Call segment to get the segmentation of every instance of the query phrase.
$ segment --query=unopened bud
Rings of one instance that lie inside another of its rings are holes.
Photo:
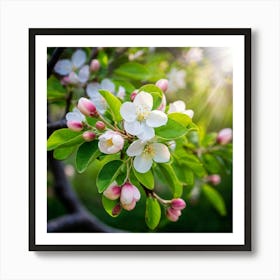
[[[133,101],[135,98],[138,92],[138,90],[136,90],[132,92],[130,96],[130,100]]]
[[[210,175],[207,177],[207,181],[212,184],[215,185],[216,185],[220,184],[221,180],[221,179],[220,175],[216,174],[212,174],[214,175]]]
[[[112,215],[114,216],[119,215],[122,209],[121,205],[119,204],[118,204],[115,206],[114,207],[112,210]]]
[[[169,220],[173,222],[174,222],[178,221],[180,214],[181,216],[181,212],[180,210],[176,210],[170,207],[168,208],[167,208],[166,212],[166,216],[168,219]]]
[[[181,210],[185,208],[186,206],[186,204],[184,200],[180,198],[174,198],[176,199],[172,199],[171,202],[171,207],[176,210]]]
[[[97,121],[95,126],[98,130],[103,131],[106,127],[107,126],[103,123],[105,122],[99,121]]]
[[[66,86],[70,84],[71,82],[69,76],[67,76],[63,77],[60,81],[60,83],[64,86]]]
[[[119,198],[121,194],[121,187],[117,185],[114,183],[110,185],[103,193],[103,195],[107,198],[111,200],[115,200]]]
[[[156,86],[160,88],[163,92],[166,92],[168,88],[168,80],[164,79],[161,79],[156,82]]]
[[[126,182],[122,187],[120,199],[122,207],[126,210],[129,211],[134,209],[136,205],[136,202],[139,201],[141,195],[137,187],[136,187],[130,183]]]
[[[95,139],[96,135],[94,132],[90,131],[85,131],[82,136],[83,136],[83,139],[87,142],[93,141]]]
[[[100,68],[100,63],[97,59],[93,59],[91,62],[90,66],[90,70],[93,72],[95,72],[99,70]]]
[[[78,121],[67,121],[67,127],[73,131],[79,132],[80,131],[83,129],[83,125],[82,122]]]
[[[217,143],[221,144],[222,145],[228,144],[232,139],[232,129],[230,128],[224,128],[226,129],[222,129],[218,134],[217,139]]]
[[[78,106],[77,106],[81,113],[87,116],[92,116],[92,117],[97,115],[97,111],[95,105],[88,99],[83,97],[79,99]]]

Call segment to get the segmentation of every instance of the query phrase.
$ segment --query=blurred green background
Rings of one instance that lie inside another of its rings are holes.
[[[202,134],[216,132],[226,127],[232,128],[232,63],[231,50],[226,48],[201,48],[197,47],[175,48],[101,48],[97,49],[97,58],[101,64],[101,68],[92,79],[98,82],[105,78],[111,79],[116,86],[121,85],[125,87],[127,99],[133,90],[139,88],[142,84],[153,83],[162,78],[169,79],[169,88],[166,94],[167,102],[172,102],[179,99],[185,101],[187,109],[192,109],[194,113],[193,122],[199,126]],[[161,232],[232,232],[232,173],[231,168],[221,171],[220,175],[222,179],[221,183],[215,187],[224,199],[227,212],[227,216],[221,216],[202,192],[194,199],[189,196],[194,186],[186,186],[182,198],[186,200],[187,206],[183,211],[179,221],[175,223],[170,222],[163,216],[160,224],[156,231]],[[124,211],[117,218],[113,218],[106,213],[102,205],[101,196],[97,191],[95,181],[99,168],[105,163],[96,159],[83,174],[79,174],[75,171],[74,156],[72,156],[65,161],[65,171],[78,196],[87,209],[108,225],[133,232],[145,232],[149,231],[145,223],[145,195],[143,191],[141,198],[136,207],[132,212]],[[52,174],[48,171],[48,202],[47,207],[48,221],[67,213],[65,208],[55,196],[53,190]],[[66,91],[58,92],[48,90],[48,101],[52,114],[52,120],[58,120],[63,117],[65,108]],[[122,65],[128,62],[143,65],[143,74],[140,70],[138,76],[128,75],[122,72]],[[85,93],[84,87],[77,87],[74,91],[74,96],[71,106],[75,106],[77,99]],[[164,198],[171,198],[170,190],[163,190],[159,179],[156,188]],[[62,58],[70,58],[76,48],[67,48],[63,53]],[[93,48],[82,48],[87,54],[89,64]],[[54,48],[48,48],[48,58],[52,53]],[[59,79],[58,75],[51,78]]]

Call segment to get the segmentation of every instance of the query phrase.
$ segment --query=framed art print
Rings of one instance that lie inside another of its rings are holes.
[[[29,82],[30,86],[29,107],[30,158],[29,219],[29,249],[33,251],[86,250],[156,250],[247,251],[251,249],[251,37],[251,29],[234,29],[29,29]]]

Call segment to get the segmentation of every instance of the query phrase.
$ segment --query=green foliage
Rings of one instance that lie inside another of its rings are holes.
[[[148,189],[153,190],[154,188],[154,178],[153,174],[149,169],[149,171],[145,173],[141,173],[137,172],[133,167],[133,170],[134,174],[138,181],[142,184]]]
[[[154,230],[158,225],[160,221],[161,215],[161,209],[157,199],[149,196],[146,200],[146,205],[145,220],[148,227],[152,230]]]
[[[111,200],[107,198],[103,195],[102,196],[102,204],[106,212],[112,217],[116,217],[121,213],[119,212],[118,214],[114,214],[113,211],[114,207],[115,207],[119,204],[118,200]]]
[[[81,173],[85,171],[90,163],[100,155],[101,153],[98,148],[98,141],[93,141],[91,142],[86,142],[79,146],[76,156],[76,167],[78,172]]]
[[[225,203],[223,198],[216,189],[206,184],[202,186],[202,190],[205,195],[209,200],[212,204],[213,206],[218,212],[221,216],[225,216],[227,212],[226,211]]]
[[[54,131],[52,134],[48,139],[47,144],[47,150],[49,151],[57,148],[58,147],[68,147],[80,144],[84,141],[82,136],[82,132],[75,132],[70,130],[70,129],[65,128]]]
[[[192,123],[192,119],[187,115],[182,113],[173,112],[175,113],[172,113],[168,114],[168,118],[175,121],[180,124],[186,127],[190,124]]]
[[[121,103],[119,99],[111,93],[109,91],[103,90],[99,90],[100,94],[104,97],[112,113],[114,120],[117,122],[121,121],[122,119],[120,112]]]
[[[112,160],[114,161],[110,161],[104,165],[98,174],[96,183],[99,193],[102,193],[116,178],[121,170],[121,165],[122,167],[123,162],[119,160]]]
[[[52,76],[48,79],[47,84],[47,95],[49,99],[62,98],[64,98],[66,94],[67,91],[66,88],[63,87],[60,82],[55,76]]]
[[[188,132],[188,129],[184,126],[170,118],[168,118],[168,121],[166,125],[156,128],[155,131],[156,135],[162,138],[170,140],[176,139],[184,135]]]
[[[183,190],[182,185],[178,178],[177,177],[175,172],[171,164],[159,164],[158,163],[157,168],[161,175],[161,178],[164,178],[167,185],[172,189],[173,195],[175,197],[180,197],[182,194]]]
[[[150,74],[146,68],[142,65],[138,63],[134,62],[127,62],[129,63],[122,64],[120,67],[115,70],[115,74],[128,78],[141,81],[146,80],[149,78]]]
[[[55,149],[53,155],[55,159],[59,160],[63,160],[67,158],[72,154],[75,149],[75,146],[69,146],[71,147],[67,147],[57,148]]]
[[[143,86],[139,89],[139,92],[143,91],[148,93],[152,95],[153,99],[153,109],[157,109],[160,105],[162,101],[163,95],[162,90],[158,87],[152,84],[148,84]]]

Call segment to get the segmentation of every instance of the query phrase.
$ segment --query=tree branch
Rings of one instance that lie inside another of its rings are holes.
[[[88,232],[123,232],[121,231],[110,227],[104,224],[87,212],[83,211],[85,212],[79,212],[72,214],[66,215],[52,220],[48,222],[47,231],[48,232],[72,232],[70,231],[76,232],[78,227],[79,231]]]
[[[47,65],[47,79],[51,76],[53,69],[58,60],[60,56],[64,50],[66,48],[55,48],[54,52],[53,52],[52,56]]]

